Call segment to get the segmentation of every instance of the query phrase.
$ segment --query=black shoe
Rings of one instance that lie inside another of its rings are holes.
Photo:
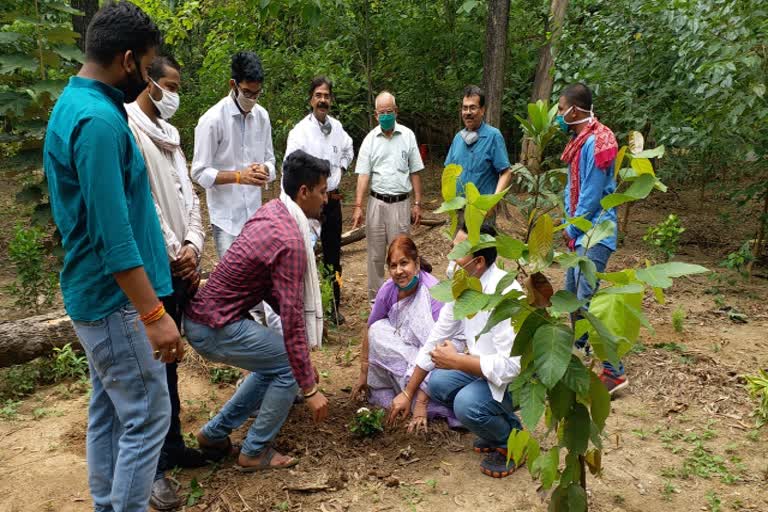
[[[205,466],[209,463],[210,457],[205,455],[202,451],[185,446],[184,449],[174,455],[172,462],[174,467],[178,466],[184,468],[197,468]]]
[[[155,510],[162,511],[167,511],[174,510],[180,507],[183,501],[178,496],[175,488],[168,478],[162,478],[155,481],[152,486],[150,500],[150,504]]]

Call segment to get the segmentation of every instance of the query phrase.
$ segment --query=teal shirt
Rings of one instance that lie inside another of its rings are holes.
[[[72,320],[93,321],[103,319],[130,301],[113,278],[115,273],[143,266],[158,296],[166,296],[172,293],[169,265],[162,233],[152,198],[145,164],[128,126],[122,92],[101,82],[73,76],[54,107],[47,128],[43,156],[54,220],[61,234],[65,257],[60,279],[65,307]]]
[[[478,140],[469,147],[458,132],[455,136],[445,160],[445,166],[456,163],[462,167],[462,171],[456,184],[457,194],[464,197],[466,184],[471,181],[481,194],[495,194],[500,174],[511,166],[503,137],[498,129],[483,122],[477,130]]]

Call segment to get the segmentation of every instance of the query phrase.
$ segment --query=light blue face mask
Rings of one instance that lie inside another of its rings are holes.
[[[416,274],[407,285],[403,286],[396,284],[397,288],[401,291],[407,292],[413,289],[418,285],[419,281],[419,274]]]

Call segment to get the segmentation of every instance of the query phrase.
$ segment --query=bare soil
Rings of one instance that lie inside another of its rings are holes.
[[[716,283],[706,277],[681,278],[668,293],[666,305],[647,302],[655,333],[642,333],[642,345],[625,359],[631,387],[612,402],[601,478],[589,478],[590,510],[602,512],[645,512],[711,510],[768,511],[768,438],[765,429],[755,429],[754,405],[744,392],[742,374],[768,367],[768,283],[761,266],[751,284],[729,276]],[[365,290],[365,244],[365,240],[343,248],[344,280],[342,310],[348,321],[340,330],[331,329],[323,349],[313,352],[313,360],[323,376],[322,386],[332,405],[328,422],[314,426],[304,406],[296,405],[275,443],[278,449],[302,459],[293,470],[244,475],[234,471],[230,460],[214,467],[173,472],[181,493],[188,496],[194,478],[205,492],[201,499],[186,510],[222,512],[289,510],[336,511],[546,511],[546,504],[526,470],[499,481],[479,473],[479,456],[471,451],[472,435],[449,430],[445,424],[433,423],[427,435],[408,435],[402,428],[389,430],[370,440],[350,435],[347,425],[360,403],[349,402],[349,390],[357,377],[359,341],[368,311]],[[66,383],[40,390],[25,400],[14,419],[0,421],[0,511],[91,511],[84,454],[87,396]],[[609,269],[642,264],[648,255],[641,239],[646,229],[674,211],[687,229],[679,258],[714,268],[750,234],[750,224],[723,220],[720,199],[714,195],[703,203],[697,193],[659,195],[633,210],[625,243],[609,262]],[[180,368],[183,429],[194,433],[233,393],[233,386],[210,384],[211,366],[194,354]],[[435,274],[442,278],[450,243],[440,228],[418,227],[413,234],[424,256],[435,265]],[[437,208],[438,170],[427,170],[427,209]],[[682,334],[673,329],[670,315],[680,306],[686,315]],[[728,307],[746,315],[747,323],[736,323],[728,317]],[[205,265],[208,270],[216,263],[212,245],[207,242]],[[562,271],[553,268],[548,274],[556,286],[562,285]],[[351,203],[354,179],[346,176],[347,204]],[[520,227],[519,220],[502,219],[501,224],[514,231]],[[18,314],[0,299],[0,314]],[[348,228],[352,210],[346,205],[344,213]],[[237,440],[244,436],[247,425],[233,434]],[[13,279],[5,270],[0,279]]]

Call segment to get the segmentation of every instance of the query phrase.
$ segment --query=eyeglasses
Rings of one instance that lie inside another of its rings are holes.
[[[480,107],[476,105],[472,105],[468,106],[462,105],[461,111],[465,113],[467,112],[471,113],[475,113],[479,111]]]
[[[389,110],[379,111],[377,109],[376,113],[380,115],[393,114],[396,112],[392,109],[387,109]]]
[[[262,94],[264,90],[262,88],[255,92],[248,90],[241,89],[238,83],[237,86],[239,93],[243,95],[245,98],[252,99],[258,99]]]

